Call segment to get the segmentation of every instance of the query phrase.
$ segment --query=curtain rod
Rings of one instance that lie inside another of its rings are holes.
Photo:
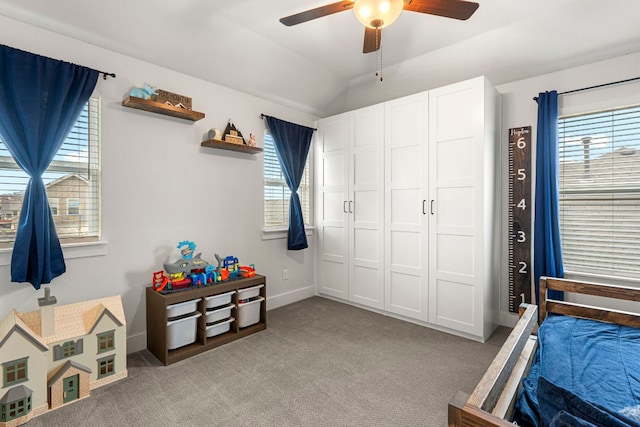
[[[109,73],[104,71],[96,70],[98,73],[102,74],[104,80],[108,79],[106,78],[109,77],[116,78],[116,74],[114,73]]]
[[[266,115],[262,113],[259,116],[260,119],[263,119],[268,116]],[[317,129],[315,128],[309,128],[312,129],[315,131],[317,131]],[[298,125],[301,126],[303,125]],[[308,126],[303,126],[306,127]],[[281,120],[280,118],[279,120]]]
[[[599,88],[614,85],[625,83],[637,80],[640,80],[640,76],[636,77],[618,81],[606,83],[578,89],[571,90],[563,92],[558,93],[558,95],[562,95],[567,94],[584,91]],[[539,97],[533,97],[533,100],[537,102],[538,98]]]

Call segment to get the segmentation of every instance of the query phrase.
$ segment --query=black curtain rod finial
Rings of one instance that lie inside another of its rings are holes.
[[[110,73],[101,71],[97,71],[102,74],[104,80],[108,79],[106,78],[109,77],[116,78],[116,74],[114,73]]]

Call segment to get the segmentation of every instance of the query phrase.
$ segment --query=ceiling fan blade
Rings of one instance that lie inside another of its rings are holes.
[[[465,20],[472,16],[474,12],[478,9],[479,5],[478,3],[461,0],[411,0],[405,2],[404,10],[436,15],[461,20]]]
[[[347,1],[340,1],[292,15],[280,19],[281,23],[287,26],[292,26],[325,16],[339,12],[352,9],[354,5],[354,1],[351,0]]]
[[[379,28],[376,29],[368,27],[365,27],[365,31],[363,49],[363,53],[367,53],[374,52],[380,49],[381,39],[381,34],[382,30]]]

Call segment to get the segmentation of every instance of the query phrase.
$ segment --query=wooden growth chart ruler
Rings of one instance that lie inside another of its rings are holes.
[[[523,302],[531,303],[532,259],[531,255],[532,239],[532,217],[531,213],[533,208],[531,178],[532,174],[531,165],[531,126],[509,129],[509,208],[508,212],[509,230],[509,311],[517,313],[519,305]]]

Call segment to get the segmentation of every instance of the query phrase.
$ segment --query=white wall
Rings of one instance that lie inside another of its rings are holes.
[[[501,324],[514,325],[518,316],[508,313],[508,244],[507,235],[508,225],[507,221],[508,205],[508,129],[524,126],[532,126],[533,155],[535,159],[535,150],[537,111],[537,105],[532,98],[540,92],[554,90],[561,92],[617,81],[624,80],[640,76],[640,52],[612,59],[498,86],[497,88],[502,95],[502,120],[501,141],[503,192],[502,196],[503,238],[501,285]],[[560,115],[593,111],[609,107],[640,104],[640,81],[571,94],[561,95],[559,99],[559,111]],[[601,280],[600,278],[578,277],[573,278],[595,281]],[[631,309],[628,305],[624,309]]]
[[[286,251],[286,239],[263,240],[262,227],[262,154],[254,155],[199,147],[209,129],[215,127],[223,130],[230,117],[246,138],[251,133],[256,134],[261,147],[264,127],[259,115],[263,113],[312,127],[316,117],[290,108],[74,40],[0,16],[0,37],[4,45],[118,74],[116,79],[99,79],[96,89],[102,100],[102,238],[108,242],[106,255],[68,259],[66,273],[53,281],[50,286],[60,305],[117,294],[123,298],[130,352],[146,348],[146,337],[144,289],[151,284],[152,272],[162,269],[162,263],[179,257],[176,244],[184,239],[194,241],[206,260],[215,263],[214,254],[234,255],[244,264],[254,263],[259,274],[267,275],[268,309],[313,295],[313,237],[304,251]],[[123,107],[121,103],[132,87],[141,86],[145,81],[162,89],[192,97],[194,110],[206,113],[205,119],[194,122]],[[10,283],[10,268],[0,264],[0,320],[13,308],[22,311],[34,310],[43,291],[35,291],[29,283]],[[288,281],[281,280],[283,267],[289,269]]]

